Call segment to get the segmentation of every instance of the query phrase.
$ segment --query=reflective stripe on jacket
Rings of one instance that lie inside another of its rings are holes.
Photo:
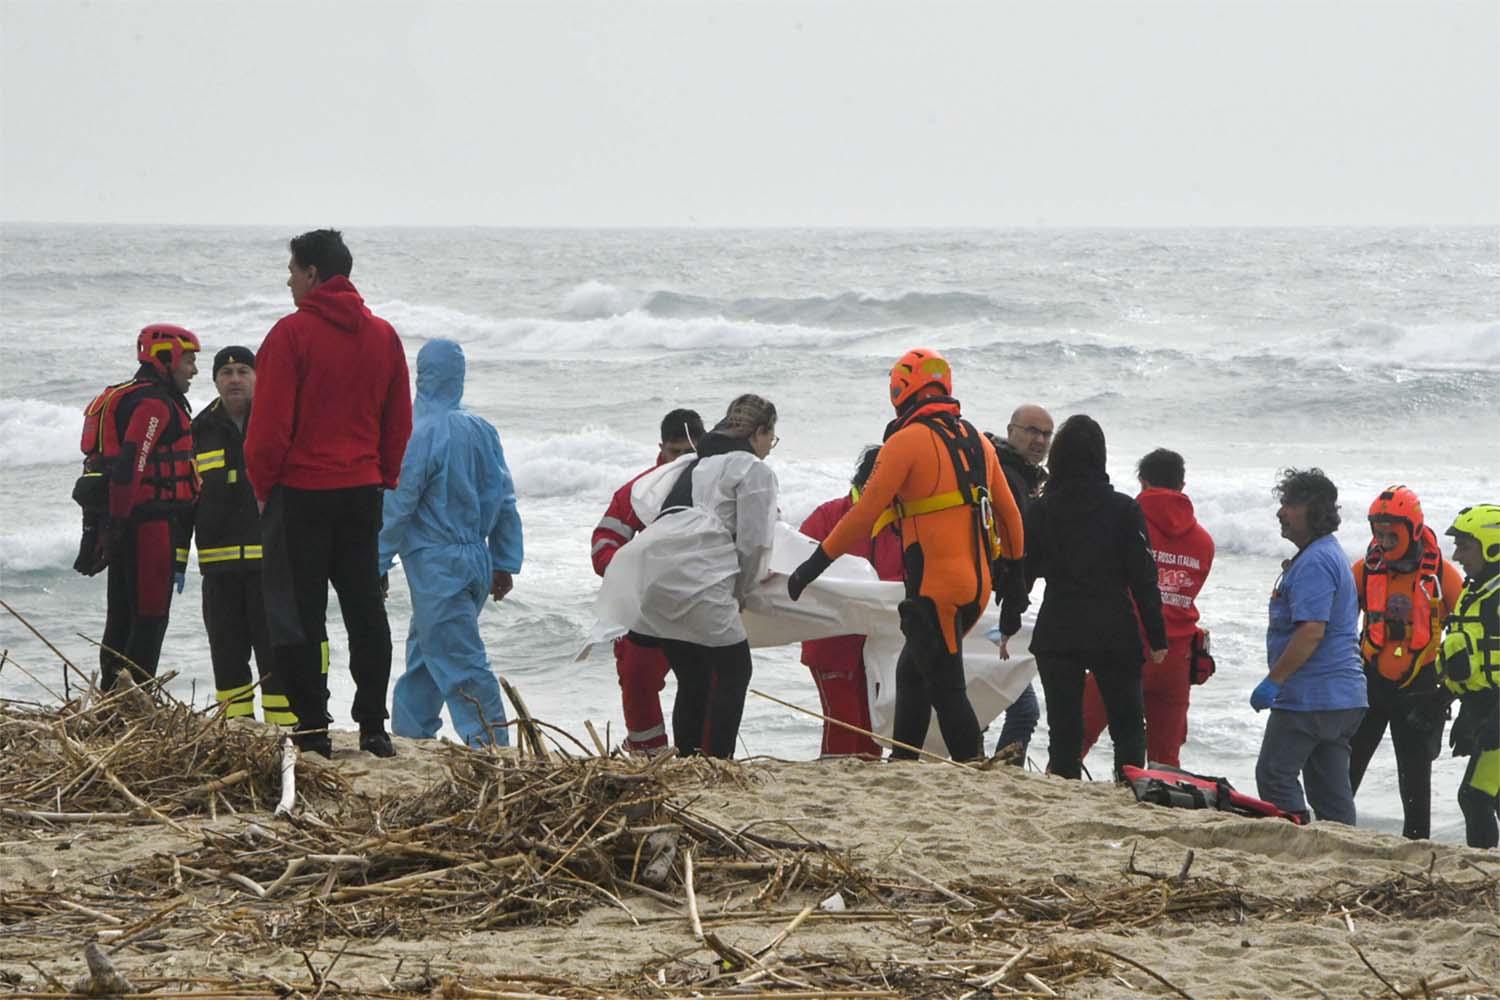
[[[200,571],[206,574],[219,572],[258,571],[262,554],[258,506],[245,469],[244,434],[225,411],[221,400],[215,400],[192,423],[198,472],[202,480],[201,494],[193,519]]]

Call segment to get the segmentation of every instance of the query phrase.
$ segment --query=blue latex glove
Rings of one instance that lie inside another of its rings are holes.
[[[177,594],[182,594],[184,590],[186,577],[185,572],[174,572],[175,589]]]
[[[1267,677],[1260,682],[1252,692],[1250,696],[1250,703],[1253,709],[1258,712],[1271,707],[1279,695],[1283,686]]]

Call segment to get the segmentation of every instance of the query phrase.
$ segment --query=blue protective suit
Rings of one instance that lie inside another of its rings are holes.
[[[407,668],[394,687],[391,728],[398,736],[433,738],[441,725],[440,708],[446,703],[457,734],[469,745],[508,742],[503,702],[478,629],[478,617],[491,590],[493,571],[519,572],[523,556],[522,530],[513,485],[496,429],[486,420],[461,408],[465,370],[464,354],[457,343],[442,339],[428,342],[418,354],[413,430],[404,458],[397,489],[385,493],[380,548],[381,570],[386,573],[399,553],[408,582],[413,611],[407,642]]]

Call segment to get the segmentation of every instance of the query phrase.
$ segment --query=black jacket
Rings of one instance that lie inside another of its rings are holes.
[[[1049,475],[1045,468],[1031,461],[1005,439],[986,432],[996,452],[998,460],[1018,509],[1024,515],[1028,507],[1039,495]]]
[[[192,422],[196,461],[202,482],[200,496],[192,519],[200,570],[205,574],[242,571],[258,572],[261,565],[261,540],[258,507],[245,468],[244,435],[224,411],[222,401],[216,400]]]
[[[1048,581],[1029,648],[1035,653],[1083,653],[1096,651],[1142,655],[1140,629],[1143,625],[1151,649],[1168,648],[1156,570],[1143,513],[1134,499],[1113,489],[1106,476],[1053,478],[1040,498],[1032,502],[1025,515],[1027,590],[1038,577]]]

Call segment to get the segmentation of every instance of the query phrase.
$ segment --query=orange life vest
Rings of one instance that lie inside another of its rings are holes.
[[[1422,663],[1423,655],[1439,632],[1441,592],[1441,556],[1436,536],[1429,526],[1424,525],[1419,536],[1422,551],[1412,592],[1412,602],[1409,634],[1392,637],[1388,625],[1404,626],[1405,622],[1388,616],[1389,588],[1392,572],[1379,545],[1372,540],[1367,550],[1364,563],[1364,581],[1366,614],[1363,644],[1366,657],[1378,659],[1382,676],[1406,685],[1414,679]],[[1377,656],[1391,642],[1397,643],[1394,650],[1397,657],[1403,657],[1403,648],[1411,657],[1405,662]]]

